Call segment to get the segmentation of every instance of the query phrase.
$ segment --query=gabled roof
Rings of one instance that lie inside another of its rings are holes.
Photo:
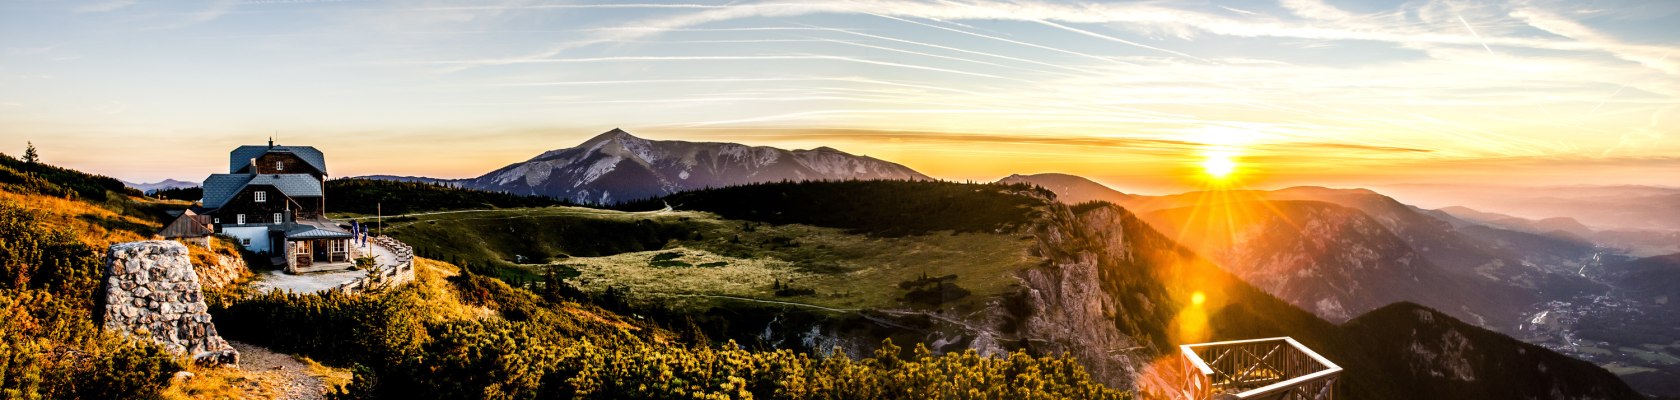
[[[272,186],[281,191],[285,196],[293,198],[304,197],[323,197],[322,183],[313,176],[306,174],[214,174],[207,177],[204,183],[203,208],[214,209],[221,207],[245,188],[254,185],[263,185]]]
[[[321,197],[323,193],[323,183],[312,176],[307,174],[262,174],[254,177],[247,185],[267,185],[275,187],[288,197]]]
[[[306,163],[325,174],[327,170],[322,152],[310,146],[282,146],[246,145],[234,149],[230,154],[230,172],[238,171],[250,164],[250,160],[271,152],[288,153],[296,155]]]
[[[242,189],[255,176],[250,174],[212,174],[203,181],[203,190],[202,205],[207,209],[216,209],[221,207]]]
[[[286,239],[291,240],[321,239],[342,238],[350,238],[355,235],[328,220],[316,219],[318,220],[299,220],[286,231]]]
[[[159,235],[169,239],[188,237],[200,237],[213,235],[214,231],[210,227],[210,219],[206,216],[199,215],[189,210],[185,210],[182,214],[171,223],[158,233]]]

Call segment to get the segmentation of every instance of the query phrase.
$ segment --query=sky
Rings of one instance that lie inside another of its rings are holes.
[[[1250,188],[1308,184],[1351,186],[1391,183],[1610,184],[1680,185],[1680,38],[1680,1],[1349,1],[1305,0],[1080,2],[863,0],[782,2],[340,1],[58,1],[0,0],[0,152],[16,156],[32,141],[45,161],[133,181],[198,180],[225,167],[229,149],[274,138],[281,144],[312,145],[326,152],[334,176],[380,174],[468,178],[620,127],[642,138],[734,142],[790,148],[828,147],[893,161],[943,179],[989,181],[1014,173],[1072,172],[1129,192],[1166,193],[1196,188],[1200,165],[1217,156],[1235,161],[1237,179]]]

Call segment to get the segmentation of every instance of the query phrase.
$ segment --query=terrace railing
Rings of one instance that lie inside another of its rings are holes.
[[[1205,379],[1190,379],[1184,392],[1202,394],[1201,398],[1255,400],[1333,400],[1334,387],[1343,369],[1288,336],[1277,338],[1232,341],[1183,345],[1181,351],[1191,369],[1190,375]]]

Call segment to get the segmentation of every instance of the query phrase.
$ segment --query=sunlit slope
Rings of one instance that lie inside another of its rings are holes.
[[[1328,203],[1304,201],[1283,201],[1266,203],[1226,203],[1208,207],[1167,209],[1147,214],[1145,220],[1167,232],[1178,232],[1179,240],[1246,281],[1319,316],[1335,322],[1345,321],[1359,314],[1399,301],[1413,301],[1471,316],[1474,310],[1501,310],[1512,306],[1493,303],[1475,281],[1459,281],[1413,251],[1404,241],[1361,212]],[[1249,213],[1239,210],[1264,210]]]
[[[1443,343],[1424,336],[1402,338],[1372,337],[1338,327],[1244,282],[1120,207],[1098,203],[1070,207],[1053,203],[1041,192],[1022,187],[936,183],[810,182],[691,192],[617,211],[559,208],[421,216],[392,229],[395,235],[420,226],[457,236],[424,240],[465,242],[509,267],[540,275],[548,269],[566,273],[584,292],[603,295],[615,290],[630,301],[629,312],[682,326],[693,324],[715,339],[728,338],[747,345],[807,349],[823,343],[839,343],[851,349],[889,336],[899,343],[917,341],[947,352],[971,348],[1027,349],[1039,354],[1072,354],[1103,381],[1126,388],[1155,361],[1173,356],[1179,343],[1291,335],[1350,369],[1340,390],[1347,399],[1424,399],[1417,388],[1438,383],[1434,375],[1389,374],[1373,348],[1415,348],[1432,354],[1524,345],[1503,336],[1478,337],[1469,343]],[[530,231],[589,225],[590,221],[673,230],[659,246],[585,254],[579,250],[611,235],[568,237]],[[576,254],[516,265],[499,240],[538,241]],[[1572,382],[1561,394],[1587,393],[1583,387],[1615,394],[1626,386],[1602,370],[1560,379]],[[1478,374],[1504,373],[1541,380],[1542,370],[1504,371],[1479,361],[1470,366]],[[1513,388],[1509,398],[1549,396],[1551,388]],[[1530,346],[1542,366],[1571,360]],[[1471,329],[1470,325],[1443,316],[1434,322],[1455,329]],[[1317,207],[1348,215],[1350,208],[1311,202]],[[918,286],[935,301],[917,301]],[[1417,321],[1395,320],[1402,327]],[[659,211],[667,203],[677,211]]]
[[[1114,314],[1114,323],[1131,334],[1162,338],[1165,346],[1189,342],[1292,336],[1345,368],[1339,398],[1381,399],[1461,398],[1470,399],[1587,398],[1632,399],[1639,397],[1615,376],[1599,367],[1465,323],[1442,313],[1410,303],[1398,303],[1358,317],[1340,328],[1262,291],[1178,245],[1130,213],[1115,206],[1091,205],[1080,207],[1076,224],[1067,227],[1087,237],[1086,248],[1098,256],[1107,293],[1136,308]],[[1470,376],[1484,377],[1483,382],[1437,372],[1454,367]],[[1464,387],[1463,396],[1441,393],[1440,387]],[[1170,346],[1161,356],[1170,357]],[[1202,293],[1200,304],[1192,300]]]
[[[1563,298],[1597,288],[1590,281],[1562,272],[1580,267],[1581,258],[1591,255],[1579,245],[1533,253],[1531,247],[1553,242],[1528,233],[1486,230],[1479,226],[1457,227],[1448,219],[1426,215],[1391,198],[1368,190],[1301,187],[1272,191],[1246,190],[1212,190],[1165,196],[1138,196],[1123,205],[1140,213],[1171,236],[1201,250],[1246,277],[1257,276],[1243,271],[1264,270],[1277,254],[1298,258],[1309,252],[1277,252],[1276,244],[1318,242],[1340,257],[1317,261],[1348,265],[1397,265],[1414,270],[1430,264],[1442,277],[1412,280],[1410,272],[1393,276],[1414,282],[1387,280],[1380,276],[1364,277],[1349,275],[1319,284],[1345,293],[1353,289],[1357,281],[1363,289],[1378,285],[1405,287],[1420,282],[1444,279],[1458,282],[1442,295],[1434,292],[1380,298],[1386,301],[1405,300],[1440,306],[1442,310],[1482,326],[1503,330],[1513,329],[1519,319],[1517,314],[1524,306],[1549,299]],[[1330,236],[1308,230],[1355,223],[1359,216],[1311,218],[1298,221],[1300,212],[1285,204],[1300,201],[1330,203],[1361,214],[1388,234]],[[1345,319],[1384,302],[1362,302],[1357,306],[1316,303],[1329,296],[1275,292],[1332,319]],[[1389,253],[1359,251],[1389,247],[1389,237],[1398,238],[1406,248]],[[1445,302],[1463,299],[1461,305]],[[1314,279],[1310,275],[1290,279]],[[1261,283],[1270,290],[1279,288]],[[1345,242],[1330,246],[1329,241]]]

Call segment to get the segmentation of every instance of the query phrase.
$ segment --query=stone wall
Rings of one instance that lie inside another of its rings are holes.
[[[199,362],[209,364],[237,364],[238,354],[216,331],[203,298],[198,277],[188,255],[188,249],[180,242],[158,240],[121,243],[111,246],[106,258],[102,320],[104,329],[154,341],[175,352],[187,354]]]
[[[413,251],[411,247],[388,236],[376,236],[368,238],[374,245],[388,249],[397,259],[388,261],[382,260],[364,276],[352,280],[331,289],[346,293],[357,293],[382,290],[392,288],[413,280],[415,276],[413,257]]]

